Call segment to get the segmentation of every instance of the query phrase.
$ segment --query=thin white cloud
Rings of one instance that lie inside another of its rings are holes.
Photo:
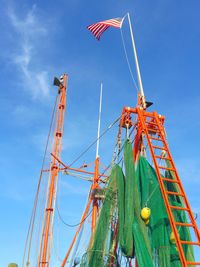
[[[37,10],[35,4],[27,13],[24,18],[20,18],[20,16],[15,12],[13,8],[9,8],[8,15],[11,23],[16,33],[16,37],[15,42],[17,49],[11,57],[11,60],[18,68],[20,72],[23,83],[25,88],[30,91],[31,94],[34,99],[43,97],[47,97],[49,93],[48,84],[48,72],[37,65],[37,51],[36,46],[41,40],[42,42],[42,37],[45,37],[48,31],[44,26],[39,20],[36,13]],[[34,57],[34,63],[32,62]]]

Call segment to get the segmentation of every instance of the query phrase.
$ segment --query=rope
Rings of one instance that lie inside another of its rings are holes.
[[[63,224],[69,227],[74,227],[78,226],[88,218],[91,214],[93,209],[91,210],[85,218],[85,219],[76,224],[70,224],[66,223],[62,217],[58,208],[57,203],[56,206],[56,211],[57,209],[59,219],[61,220]]]
[[[52,239],[52,249],[54,253],[54,255],[59,262],[62,263],[62,259],[61,258],[58,254],[59,249],[59,245],[58,245],[60,242],[60,220],[57,220],[57,217],[55,216],[57,224],[57,232],[56,245],[55,243],[55,239],[56,238]],[[60,184],[58,179],[57,190],[57,202],[59,201],[60,195]],[[55,224],[56,226],[56,223]]]
[[[107,166],[107,167],[103,172],[100,177],[102,177],[102,175],[104,175],[107,170],[113,167],[115,160],[118,159],[124,147],[125,143],[125,141],[124,141],[117,154],[116,151],[114,151],[111,163]],[[134,126],[130,133],[130,135],[132,134],[136,127],[137,126]],[[118,164],[122,161],[123,157],[121,157],[121,159],[117,162]],[[118,137],[115,145],[116,148],[118,141]],[[134,138],[131,143],[133,143],[135,140],[135,138]]]
[[[76,224],[69,224],[65,222],[61,215],[58,207],[57,202],[56,203],[56,209],[58,213],[58,216],[62,223],[67,226],[70,227],[74,227],[78,226],[88,218],[91,214],[93,210],[93,209],[88,213],[84,220],[83,220]],[[90,193],[91,195],[91,189],[88,194],[87,200],[88,198],[89,200]],[[87,206],[87,201],[86,204]]]
[[[35,198],[34,203],[33,209],[31,215],[30,223],[29,224],[28,231],[25,243],[24,252],[23,256],[22,267],[24,267],[24,263],[27,249],[28,246],[28,254],[27,261],[29,264],[30,257],[30,253],[31,249],[33,232],[34,228],[35,219],[37,206],[40,187],[42,179],[42,171],[41,171],[38,184]],[[49,128],[47,140],[44,153],[41,170],[43,169],[46,157],[47,151],[48,146],[51,132],[54,118],[57,102],[58,98],[58,94],[57,94],[54,105]],[[28,241],[29,239],[29,243],[28,245]]]
[[[84,228],[85,223],[84,225],[83,223],[83,225],[77,239],[74,249],[71,259],[71,262],[70,267],[74,267],[72,265],[74,262],[74,260],[77,254],[77,252],[80,242],[81,241]]]
[[[120,28],[121,35],[123,47],[127,63],[130,74],[133,82],[135,86],[137,91],[139,91],[137,84],[134,78],[133,73],[131,69],[130,62],[128,58],[127,50],[126,48],[124,39],[123,34],[122,28]]]
[[[70,167],[75,163],[87,152],[88,152],[88,151],[92,146],[96,144],[96,142],[106,134],[116,123],[120,120],[121,116],[117,118],[114,122],[110,124],[107,128],[99,137],[100,138],[95,139],[95,141],[94,141],[81,153],[78,157],[74,159],[69,166]]]
[[[149,201],[155,192],[159,187],[159,183],[154,189],[150,195],[147,199],[145,203],[145,206],[147,206],[148,201]]]
[[[88,177],[78,174],[70,172],[69,172],[65,170],[64,173],[66,175],[67,175],[78,178],[82,180],[89,181],[93,181],[93,178],[91,177],[92,178]]]

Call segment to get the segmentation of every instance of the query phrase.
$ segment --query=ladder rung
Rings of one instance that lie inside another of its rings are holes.
[[[161,169],[172,171],[175,171],[175,169],[163,166],[157,166]]]
[[[188,241],[180,240],[181,244],[195,245],[200,245],[200,243],[198,242]]]
[[[184,197],[184,194],[177,192],[170,191],[166,191],[165,190],[166,194],[171,195],[181,196]]]
[[[151,146],[155,149],[158,149],[167,151],[167,148],[163,147],[155,146]]]
[[[149,113],[147,114],[143,114],[144,117],[154,118],[154,115]]]
[[[169,178],[160,178],[163,180],[168,182],[177,183],[179,184],[180,182],[178,180],[174,180]]]
[[[176,225],[181,226],[190,227],[194,227],[194,225],[189,223],[175,222]]]
[[[185,207],[175,206],[168,206],[172,209],[181,210],[189,211],[189,209]]]
[[[158,124],[154,122],[150,121],[146,121],[147,124],[153,125],[157,126]]]
[[[149,135],[150,139],[157,141],[164,141],[162,139],[153,137],[151,135],[150,137]]]
[[[147,126],[147,130],[150,132],[152,132],[159,133],[159,129],[148,128]]]
[[[161,159],[171,161],[171,159],[166,157],[160,156],[155,155],[155,157]]]
[[[195,265],[193,266],[197,265],[200,265],[200,262],[186,262],[188,266],[189,265]]]

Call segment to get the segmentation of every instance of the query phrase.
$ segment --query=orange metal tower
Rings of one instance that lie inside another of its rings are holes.
[[[140,95],[139,97],[139,105],[135,108],[125,107],[122,112],[119,133],[120,136],[121,134],[122,127],[127,128],[131,128],[133,125],[136,129],[136,133],[134,143],[133,151],[136,161],[144,146],[149,148],[150,156],[153,162],[156,173],[167,212],[172,230],[174,234],[177,249],[181,263],[183,267],[194,266],[200,265],[200,262],[191,262],[187,261],[186,256],[183,249],[183,245],[200,246],[200,233],[192,211],[180,178],[171,154],[166,138],[166,132],[164,126],[164,116],[160,115],[156,112],[147,112],[140,102]],[[191,229],[192,236],[196,240],[181,240],[178,231],[178,227],[186,227]],[[175,217],[174,210],[185,211],[188,222],[186,223],[177,221]],[[181,200],[182,206],[174,206],[170,201],[169,196],[178,196]],[[174,183],[176,189],[172,191],[168,190],[167,183]],[[165,178],[164,174],[167,170],[171,173],[171,178]],[[135,115],[135,120],[131,120],[131,115]]]
[[[44,223],[43,222],[42,237],[40,247],[40,251],[38,261],[38,267],[45,267],[49,266],[50,254],[50,236],[52,233],[53,224],[54,204],[56,200],[56,191],[58,176],[59,168],[59,164],[56,159],[52,155],[50,166],[50,179],[49,183],[47,199],[47,203],[45,208]],[[56,77],[53,83],[59,87],[58,95],[59,93],[58,103],[56,113],[56,126],[54,134],[53,147],[53,154],[57,157],[59,157],[61,152],[62,146],[62,141],[64,121],[64,115],[66,107],[66,88],[68,76],[65,74],[58,80]]]

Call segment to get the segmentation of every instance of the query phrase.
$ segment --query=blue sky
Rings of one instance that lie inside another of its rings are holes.
[[[103,36],[101,41],[97,42],[87,30],[86,26],[97,21],[122,16],[129,10],[132,18],[144,89],[147,99],[154,102],[154,109],[166,117],[166,128],[172,153],[193,209],[196,213],[200,211],[199,188],[200,184],[199,173],[200,158],[199,153],[200,141],[199,137],[200,123],[199,117],[200,89],[200,19],[199,15],[200,3],[196,0],[125,1],[104,0],[100,1],[79,0],[37,1],[6,1],[0,0],[1,8],[0,27],[1,31],[0,46],[0,59],[1,73],[0,78],[1,94],[0,103],[1,139],[0,143],[1,151],[0,208],[1,212],[0,229],[0,266],[6,266],[11,261],[18,262],[21,267],[24,244],[37,183],[56,90],[52,85],[53,76],[60,76],[64,71],[69,74],[68,94],[62,160],[68,164],[96,137],[97,127],[99,89],[101,80],[104,85],[102,120],[102,130],[119,116],[123,106],[134,106],[136,102],[136,91],[129,74],[124,54],[119,29],[109,29]],[[88,185],[62,175],[60,185],[60,201],[63,217],[70,223],[76,223],[84,206]],[[101,141],[100,150],[103,164],[108,164],[112,155],[117,128]],[[62,248],[59,248],[59,257],[64,257],[71,235],[68,230],[62,226]],[[127,23],[125,22],[123,29],[132,66],[133,62]],[[91,162],[95,155],[95,147],[81,161]],[[200,219],[196,219],[199,225]]]

